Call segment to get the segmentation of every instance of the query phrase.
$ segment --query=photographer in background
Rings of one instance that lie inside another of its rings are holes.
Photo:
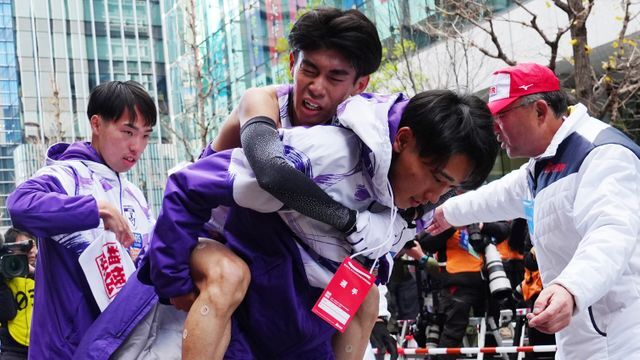
[[[33,305],[35,261],[37,254],[37,247],[35,243],[35,237],[28,233],[11,227],[4,235],[5,243],[0,240],[0,360],[8,360],[27,359]]]
[[[522,282],[524,275],[524,242],[524,234],[528,234],[527,224],[525,219],[521,218],[516,218],[511,223],[511,236],[503,241],[496,243],[496,247],[503,261],[505,271],[513,289],[514,289]]]
[[[487,287],[485,279],[482,274],[484,263],[484,257],[479,249],[475,249],[471,242],[472,231],[464,228],[452,228],[435,236],[423,232],[419,237],[419,243],[424,251],[433,254],[437,253],[438,263],[446,262],[446,266],[441,272],[442,289],[438,293],[439,307],[436,311],[444,316],[444,322],[437,347],[460,347],[469,321],[469,315],[472,308],[475,316],[482,316],[486,311],[486,301]],[[501,240],[509,237],[510,227],[509,222],[481,223],[479,232],[484,236]],[[442,355],[439,359],[454,359],[457,357]]]

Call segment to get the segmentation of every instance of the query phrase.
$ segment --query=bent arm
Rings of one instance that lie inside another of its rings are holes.
[[[234,109],[229,117],[222,125],[216,137],[210,145],[214,151],[221,151],[241,147],[240,140],[240,124],[237,115],[237,109]]]
[[[241,134],[240,130],[242,126],[252,118],[258,116],[264,116],[270,119],[278,128],[280,125],[279,120],[279,106],[276,93],[276,87],[270,86],[268,87],[248,89],[243,95],[238,106],[232,112],[222,126],[217,136],[211,145],[214,151],[221,151],[241,147]]]
[[[241,130],[241,138],[246,158],[255,174],[257,180],[260,187],[272,195],[288,207],[304,215],[332,226],[345,233],[355,225],[357,212],[346,207],[336,201],[329,196],[306,175],[292,167],[283,157],[284,146],[272,121],[265,117],[256,117],[249,121]]]
[[[357,212],[346,207],[334,200],[329,196],[309,178],[294,168],[283,158],[284,146],[276,130],[279,125],[279,106],[274,87],[268,88],[256,88],[248,90],[243,96],[235,114],[230,117],[231,122],[241,127],[240,132],[240,140],[248,161],[257,179],[259,186],[291,209],[295,210],[306,216],[327,224],[345,233],[355,227]],[[215,144],[219,145],[228,142],[221,139]],[[220,136],[231,135],[231,131]]]
[[[520,168],[511,172],[500,179],[496,180],[473,191],[470,191],[447,200],[441,207],[444,213],[444,217],[448,223],[454,226],[462,226],[479,222],[492,222],[504,220],[509,220],[520,217],[524,217],[524,209],[522,202],[526,197],[528,193],[527,182],[527,163]]]
[[[92,195],[80,196],[69,196],[58,178],[52,175],[42,175],[26,181],[18,187],[7,199],[7,206],[13,225],[18,228],[40,237],[48,237],[53,235],[76,232],[96,228],[99,224],[98,204]]]

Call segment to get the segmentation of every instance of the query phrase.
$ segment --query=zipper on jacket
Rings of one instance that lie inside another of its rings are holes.
[[[121,215],[123,215],[124,217],[123,201],[122,199],[123,195],[122,183],[120,178],[120,174],[116,172],[116,174],[119,184],[119,191],[120,209]]]

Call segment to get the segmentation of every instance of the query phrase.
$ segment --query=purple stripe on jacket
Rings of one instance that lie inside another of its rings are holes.
[[[7,206],[14,226],[29,232],[39,237],[48,237],[53,235],[86,230],[97,227],[99,223],[97,204],[93,196],[68,196],[60,181],[53,176],[43,175],[28,180],[19,186],[7,199]],[[78,142],[73,144],[57,144],[51,147],[48,152],[48,158],[55,160],[88,160],[102,163],[101,158],[89,143]]]
[[[58,179],[49,175],[44,175],[25,181],[7,198],[7,207],[15,227],[31,233],[39,237],[48,237],[52,235],[75,232],[94,228],[99,225],[99,217],[96,199],[91,196],[68,196]]]

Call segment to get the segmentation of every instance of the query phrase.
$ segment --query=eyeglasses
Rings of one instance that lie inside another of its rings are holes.
[[[498,113],[494,116],[495,118],[502,121],[503,120],[505,115],[510,112],[521,107],[522,107],[533,104],[531,103],[533,102],[526,102],[526,101],[522,103],[509,109],[502,111]]]

